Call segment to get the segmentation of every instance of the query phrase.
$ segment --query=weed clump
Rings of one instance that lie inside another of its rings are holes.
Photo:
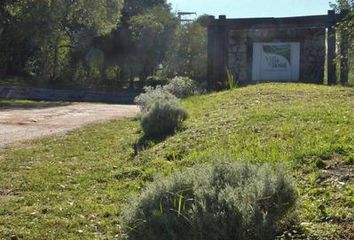
[[[252,239],[267,240],[274,239],[278,224],[294,205],[296,198],[295,188],[293,182],[284,169],[280,167],[272,168],[268,165],[261,166],[239,163],[219,163],[209,167],[199,166],[191,170],[182,173],[178,173],[168,178],[157,181],[148,186],[144,192],[133,200],[122,215],[122,224],[124,228],[124,239],[133,240],[141,239],[150,240],[163,240],[167,239],[176,240],[188,240],[192,239],[199,240],[248,240]]]

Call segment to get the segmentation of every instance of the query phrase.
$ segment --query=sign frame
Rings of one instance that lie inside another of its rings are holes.
[[[301,46],[300,42],[254,42],[253,45],[252,72],[252,82],[269,82],[273,81],[278,82],[299,82],[300,78],[300,52]]]

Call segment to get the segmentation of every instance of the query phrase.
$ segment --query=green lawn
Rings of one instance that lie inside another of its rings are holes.
[[[120,233],[118,218],[122,208],[132,195],[141,191],[147,181],[152,181],[155,174],[165,174],[203,162],[209,162],[215,159],[231,159],[255,162],[283,162],[289,167],[289,173],[296,178],[300,197],[298,209],[300,232],[314,239],[343,239],[354,231],[353,225],[354,215],[354,182],[352,178],[354,154],[354,88],[332,87],[298,84],[264,84],[186,99],[183,103],[190,115],[185,125],[184,130],[160,142],[149,143],[144,150],[137,151],[135,146],[142,136],[138,122],[133,120],[116,121],[105,124],[87,127],[64,136],[52,137],[0,151],[0,238],[9,238],[12,234],[24,239],[111,239]]]

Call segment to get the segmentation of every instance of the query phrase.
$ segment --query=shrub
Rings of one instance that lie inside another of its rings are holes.
[[[195,82],[191,79],[187,77],[176,77],[172,79],[171,79],[168,84],[164,86],[164,89],[171,93],[177,97],[180,98],[185,98],[194,95],[198,92],[198,88]]]
[[[277,225],[286,215],[289,210],[294,206],[296,195],[292,179],[290,179],[284,169],[278,166],[274,169],[267,165],[260,166],[236,163],[232,164],[226,163],[218,163],[211,167],[204,167],[200,166],[186,172],[176,174],[166,179],[155,182],[148,186],[144,192],[138,196],[126,207],[122,217],[124,235],[123,239],[135,240],[139,239],[152,240],[221,240],[243,240],[258,239],[266,240],[274,239]]]
[[[117,80],[118,77],[121,70],[119,66],[115,65],[111,66],[110,66],[106,68],[105,73],[107,80],[113,81]]]
[[[170,100],[163,100],[159,99],[155,100],[151,106],[149,106],[147,110],[142,112],[140,119],[143,130],[146,136],[151,137],[157,137],[166,135],[172,133],[180,127],[182,123],[187,117],[187,113],[180,105],[178,101]]]
[[[151,107],[155,102],[160,101],[165,101],[174,102],[178,103],[178,99],[172,94],[169,92],[165,90],[160,86],[155,87],[157,88],[149,87],[145,87],[144,89],[145,93],[140,94],[139,96],[135,98],[134,102],[139,106],[142,111],[148,111],[150,105]]]
[[[180,104],[179,100],[173,95],[164,89],[160,86],[156,87],[157,88],[147,87],[145,89],[145,93],[141,94],[135,99],[135,103],[139,105],[141,109],[140,122],[144,132],[147,137],[157,137],[166,135],[172,133],[180,127],[183,121],[187,118],[188,114],[187,113]]]
[[[145,84],[149,86],[153,86],[154,87],[168,84],[168,78],[167,73],[163,70],[157,70],[155,73],[147,78]]]

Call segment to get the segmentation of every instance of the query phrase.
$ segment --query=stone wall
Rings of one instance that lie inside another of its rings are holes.
[[[41,89],[41,88],[24,87],[0,86],[0,98],[9,99],[18,99],[52,101],[63,101],[86,102],[103,102],[114,103],[129,104],[133,103],[134,98],[140,93],[132,91],[121,91],[109,92],[91,91],[69,90]]]
[[[324,28],[294,28],[288,27],[284,28],[274,27],[255,29],[233,30],[232,27],[227,30],[228,34],[227,41],[228,39],[228,66],[240,83],[249,83],[252,78],[252,67],[253,45],[254,42],[300,42],[300,82],[319,83],[323,83],[324,75],[324,69],[326,50],[325,40],[326,38],[326,32]]]

